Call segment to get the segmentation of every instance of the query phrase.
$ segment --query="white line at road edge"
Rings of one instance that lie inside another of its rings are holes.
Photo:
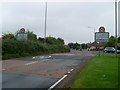
[[[47,90],[50,90],[52,89],[65,78],[68,76],[66,75],[65,75],[60,79]]]

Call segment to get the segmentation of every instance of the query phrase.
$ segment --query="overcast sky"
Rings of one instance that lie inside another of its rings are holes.
[[[52,36],[57,37],[55,38],[60,37],[64,39],[66,43],[70,42],[74,42],[83,43],[89,42],[94,40],[94,29],[92,28],[88,28],[88,26],[95,27],[95,31],[99,31],[98,30],[100,26],[103,26],[107,29],[105,30],[111,34],[109,35],[114,35],[114,3],[112,2],[48,2],[47,5],[48,5],[47,20],[47,36],[51,35]],[[4,33],[11,32],[9,33],[14,33],[21,28],[29,29],[29,30],[34,32],[39,37],[44,37],[44,19],[45,7],[45,3],[43,2],[5,2],[7,3],[2,3],[2,32]]]

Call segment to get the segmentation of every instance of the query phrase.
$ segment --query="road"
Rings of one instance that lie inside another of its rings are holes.
[[[20,58],[5,60],[2,63],[2,87],[5,88],[45,88],[47,89],[56,82],[67,73],[72,69],[76,69],[76,67],[81,65],[88,60],[97,54],[97,52],[91,51],[71,51],[70,53],[52,54],[43,56],[39,56],[29,57]]]

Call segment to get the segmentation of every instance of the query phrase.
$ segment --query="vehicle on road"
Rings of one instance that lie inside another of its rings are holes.
[[[79,51],[82,51],[82,48],[80,48]]]
[[[117,54],[120,54],[120,50],[117,50]]]
[[[104,52],[109,53],[115,53],[115,48],[113,47],[106,47],[104,50]]]

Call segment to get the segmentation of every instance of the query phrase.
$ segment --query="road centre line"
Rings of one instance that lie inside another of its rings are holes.
[[[47,90],[49,90],[53,89],[55,86],[68,76],[69,75],[65,75],[60,79]]]
[[[72,72],[74,69],[69,70]]]
[[[38,63],[38,61],[34,61],[36,62],[31,62],[23,65],[30,65],[36,63]]]
[[[45,61],[47,61],[51,59],[47,59],[43,60],[40,60],[44,62]]]
[[[33,64],[38,63],[38,61],[34,61],[36,62],[32,62],[24,64],[25,65],[29,65]],[[46,59],[39,61],[40,62],[42,62],[50,60],[51,59]]]

